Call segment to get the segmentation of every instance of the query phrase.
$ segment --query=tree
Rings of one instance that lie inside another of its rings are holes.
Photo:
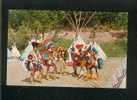
[[[12,28],[9,28],[8,31],[8,48],[11,48],[11,46],[16,40],[15,41],[16,34]]]
[[[29,40],[32,36],[38,37],[38,33],[39,33],[43,34],[43,38],[44,38],[44,33],[49,32],[55,31],[55,38],[57,35],[61,30],[61,29],[69,26],[75,31],[76,35],[80,33],[82,31],[82,27],[83,28],[87,29],[87,31],[90,31],[90,28],[96,26],[102,25],[103,27],[107,25],[108,25],[112,28],[118,28],[122,29],[127,30],[128,20],[128,16],[127,18],[128,13],[122,12],[100,12],[82,11],[59,11],[51,10],[53,11],[45,10],[9,10],[8,33],[9,42],[11,42],[7,45],[11,44],[16,41],[19,46],[23,47],[24,43]],[[95,34],[96,33],[92,31],[91,33],[94,34]],[[94,37],[96,35],[93,35],[93,36]],[[22,41],[25,40],[25,42]]]

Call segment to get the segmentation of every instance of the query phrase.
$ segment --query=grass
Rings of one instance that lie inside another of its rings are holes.
[[[101,44],[101,46],[104,51],[108,57],[124,57],[127,53],[127,40],[121,39],[123,40],[119,40],[107,43]]]
[[[127,40],[123,39],[119,40],[114,41],[101,44],[100,45],[101,47],[104,51],[108,57],[124,57],[127,53]],[[62,46],[66,48],[67,50],[69,48],[73,40],[69,39],[67,39],[59,38],[61,39],[57,38],[53,40],[53,43],[57,46]]]
[[[123,39],[119,40],[118,40],[110,42],[100,44],[101,47],[104,51],[108,57],[124,57],[127,53],[127,40]],[[74,39],[67,39],[59,38],[55,38],[53,41],[54,45],[57,46],[62,46],[66,48],[67,50],[69,48],[73,40]]]
[[[69,48],[73,40],[69,39],[57,38],[56,37],[53,41],[54,45],[58,46],[62,46],[66,48],[67,50]]]

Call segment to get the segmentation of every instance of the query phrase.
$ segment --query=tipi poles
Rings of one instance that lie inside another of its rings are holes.
[[[96,12],[91,13],[87,12],[84,12],[84,13],[81,11],[78,12],[74,11],[72,12],[67,12],[66,14],[66,18],[72,28],[75,30],[77,36],[78,34],[81,30],[82,27],[86,27],[89,22],[91,21],[94,16],[95,16]]]

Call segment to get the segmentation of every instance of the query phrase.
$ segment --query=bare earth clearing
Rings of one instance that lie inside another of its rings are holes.
[[[112,77],[113,75],[117,70],[121,63],[123,58],[107,58],[107,62],[106,60],[104,67],[103,65],[103,69],[99,70],[99,77],[96,81],[95,79],[86,81],[77,78],[72,76],[73,75],[56,75],[60,78],[59,79],[53,80],[47,80],[43,79],[42,82],[43,83],[36,83],[38,82],[32,83],[22,81],[25,77],[26,73],[21,65],[14,59],[10,59],[8,60],[7,69],[7,85],[25,86],[40,86],[57,87],[82,87],[89,88],[87,87],[96,88],[112,88]],[[67,68],[72,71],[72,68],[70,67]]]

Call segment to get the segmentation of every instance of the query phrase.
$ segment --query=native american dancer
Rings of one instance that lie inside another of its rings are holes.
[[[90,79],[88,78],[97,78],[98,77],[97,64],[97,59],[96,55],[94,51],[83,50],[79,49],[77,53],[76,53],[74,48],[72,48],[71,51],[71,55],[73,62],[73,64],[74,76],[78,76],[80,79],[82,77]],[[92,69],[94,68],[96,72],[96,76],[94,73],[93,75]],[[80,72],[78,75],[77,68],[80,67]],[[86,73],[82,71],[86,68]]]
[[[52,55],[51,51],[47,50],[49,49],[45,49],[41,51],[41,53],[42,59],[41,59],[44,66],[43,69],[43,74],[46,79],[50,79],[48,77],[52,75],[49,75],[51,67],[53,69],[52,72],[53,73],[57,73],[57,68],[53,60],[53,56],[52,58],[51,53]]]
[[[97,79],[99,75],[98,74],[98,65],[96,53],[93,51],[88,51],[86,56],[87,58],[86,66],[87,72],[87,77],[85,78],[90,79]],[[93,69],[92,71],[93,67],[95,69],[95,73],[93,73]]]
[[[33,51],[28,55],[28,59],[26,61],[26,68],[28,69],[30,80],[31,82],[36,81],[41,82],[42,77],[41,74],[42,69],[43,69],[41,64],[38,58],[38,57],[34,51]]]
[[[42,77],[41,72],[43,68],[42,67],[42,63],[41,65],[40,58],[41,58],[39,54],[39,50],[38,49],[39,43],[38,43],[35,41],[30,41],[32,42],[33,50],[34,51],[30,52],[29,56],[28,54],[28,59],[26,61],[26,65],[28,66],[26,66],[29,72],[30,76],[30,80],[31,82],[36,81],[41,82]]]
[[[80,54],[75,52],[75,48],[73,46],[71,49],[71,55],[73,62],[73,64],[74,76],[77,76],[78,75],[77,71],[77,67],[80,66]]]
[[[64,74],[65,72],[66,67],[65,62],[67,54],[67,50],[63,47],[58,47],[56,51],[56,55],[55,56],[57,57],[55,57],[57,61],[58,65],[57,69],[59,74]]]

